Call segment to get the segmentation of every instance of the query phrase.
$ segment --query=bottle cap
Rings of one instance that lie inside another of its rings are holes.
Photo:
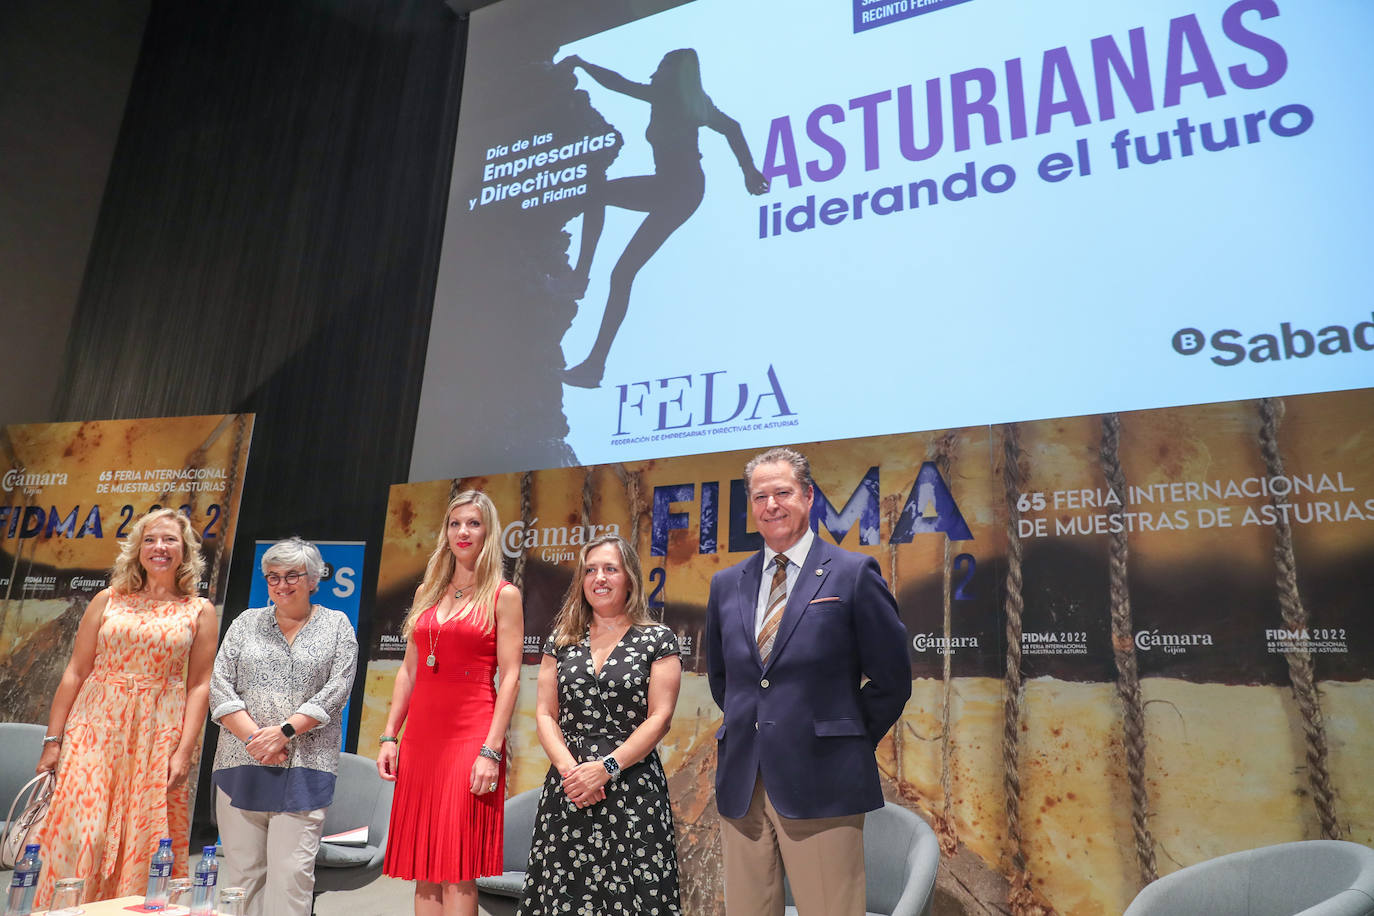
[[[40,844],[26,844],[25,849],[25,854],[37,854],[40,850]]]
[[[170,838],[162,838],[158,840],[159,846],[170,846],[172,842]]]
[[[208,845],[203,847],[203,855],[213,856],[216,854],[217,846],[215,845]]]

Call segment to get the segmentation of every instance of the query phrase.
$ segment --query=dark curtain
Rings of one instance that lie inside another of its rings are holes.
[[[466,24],[440,0],[155,0],[151,12],[64,360],[55,419],[68,420],[253,412],[257,415],[228,592],[225,624],[248,601],[253,540],[298,534],[309,539],[367,541],[361,645],[368,645],[369,602],[374,591],[389,486],[407,475],[435,285],[460,94]],[[364,670],[360,666],[353,701],[359,711]],[[203,780],[197,820],[204,820],[207,783]]]

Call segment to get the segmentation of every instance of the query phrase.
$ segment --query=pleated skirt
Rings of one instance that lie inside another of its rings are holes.
[[[496,792],[474,795],[470,790],[471,771],[490,726],[495,697],[493,668],[442,664],[436,672],[421,666],[400,746],[400,755],[383,872],[398,879],[450,884],[503,873],[503,833],[506,769],[502,761]]]

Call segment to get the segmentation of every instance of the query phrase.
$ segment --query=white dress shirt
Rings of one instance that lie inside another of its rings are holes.
[[[787,593],[790,598],[800,575],[801,568],[811,548],[815,535],[809,526],[802,537],[793,545],[783,552],[789,561],[786,571]],[[756,641],[764,623],[773,575],[773,559],[778,553],[765,545],[763,555],[763,573],[761,577],[759,594],[756,603],[756,612],[754,626],[754,633]]]

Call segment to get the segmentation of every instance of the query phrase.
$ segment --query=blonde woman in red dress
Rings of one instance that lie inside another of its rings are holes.
[[[523,640],[523,615],[519,590],[502,578],[499,518],[489,497],[471,489],[454,496],[446,510],[444,526],[402,630],[408,644],[394,687],[377,763],[382,778],[396,782],[384,867],[388,876],[416,881],[415,912],[419,916],[475,916],[478,911],[475,879],[503,872],[503,819],[505,795],[505,735],[517,700]]]

